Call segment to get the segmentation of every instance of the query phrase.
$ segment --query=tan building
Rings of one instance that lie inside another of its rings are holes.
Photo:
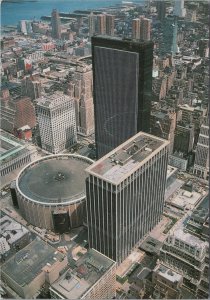
[[[93,104],[92,75],[92,67],[85,65],[83,66],[77,66],[74,79],[70,84],[68,92],[75,100],[76,123],[77,127],[77,132],[82,135],[87,136],[94,132],[94,108]]]
[[[140,28],[141,20],[138,18],[134,19],[132,21],[132,38],[135,39],[140,39]]]
[[[51,298],[56,299],[112,299],[115,295],[116,285],[116,262],[107,257],[94,249],[88,249],[90,250],[79,259],[79,260],[71,262],[70,267],[58,280],[53,283],[50,289]]]
[[[97,33],[101,35],[105,35],[106,33],[106,15],[104,14],[99,14],[101,15],[97,15]]]
[[[106,17],[106,34],[112,36],[114,36],[114,28],[115,22],[114,24],[115,20],[115,16],[113,15],[107,14]]]
[[[85,219],[86,212],[85,203],[85,183],[86,175],[84,170],[93,162],[91,159],[79,155],[67,154],[61,155],[53,155],[42,158],[26,166],[19,174],[16,180],[16,189],[18,204],[21,213],[27,221],[35,226],[55,231],[60,233],[67,232],[71,228],[77,227],[82,225]]]
[[[151,31],[151,20],[146,18],[141,18],[141,29],[140,27],[141,35],[141,39],[145,41],[148,41],[152,38],[150,37]]]

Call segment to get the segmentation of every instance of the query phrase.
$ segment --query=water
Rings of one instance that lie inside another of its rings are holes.
[[[1,20],[2,26],[9,25],[16,25],[19,20],[27,19],[29,20],[34,18],[39,19],[44,15],[50,15],[53,8],[54,8],[61,12],[72,12],[76,10],[95,9],[115,5],[122,2],[119,0],[6,0],[6,2],[3,1],[1,5]],[[135,2],[141,2],[140,0]]]

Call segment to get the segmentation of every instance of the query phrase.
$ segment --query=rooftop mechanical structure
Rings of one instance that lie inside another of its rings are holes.
[[[84,170],[93,162],[91,159],[78,155],[70,154],[60,154],[47,156],[27,165],[19,174],[16,180],[16,191],[18,206],[24,218],[30,223],[35,226],[61,233],[69,231],[72,228],[82,225],[86,217],[86,212],[85,203],[86,199],[85,190],[85,183],[86,175]]]

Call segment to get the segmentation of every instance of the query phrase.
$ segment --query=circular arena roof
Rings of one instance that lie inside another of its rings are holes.
[[[49,205],[70,204],[82,199],[85,197],[85,183],[86,175],[84,170],[94,162],[90,159],[79,155],[69,154],[62,154],[60,155],[50,155],[35,161],[27,165],[19,174],[16,181],[17,188],[20,194],[29,200],[42,204]]]

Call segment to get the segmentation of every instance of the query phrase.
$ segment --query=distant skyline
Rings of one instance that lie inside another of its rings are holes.
[[[41,16],[46,15],[50,15],[52,10],[54,8],[62,12],[72,12],[75,10],[79,10],[94,9],[106,7],[117,4],[123,2],[120,0],[30,0],[17,0],[13,1],[9,0],[10,1],[3,1],[1,7],[1,26],[12,25],[16,25],[19,20],[28,19],[34,19],[32,18],[40,19]],[[132,1],[138,3],[144,3],[144,0]]]

